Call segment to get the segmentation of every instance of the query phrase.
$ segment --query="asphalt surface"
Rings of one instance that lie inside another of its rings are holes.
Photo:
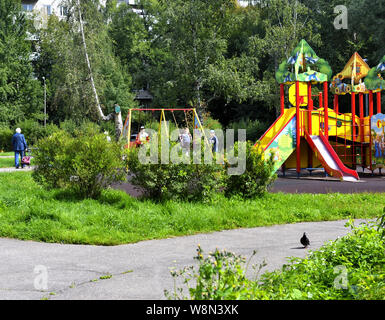
[[[159,240],[144,241],[134,244],[109,247],[97,246],[53,244],[9,239],[0,239],[0,299],[103,299],[140,299],[165,299],[164,289],[173,290],[174,281],[170,274],[170,268],[180,269],[194,264],[198,243],[206,253],[216,249],[225,249],[247,257],[252,255],[253,250],[257,250],[257,254],[252,258],[251,264],[258,264],[265,260],[267,264],[261,271],[279,269],[290,256],[305,257],[310,250],[315,250],[327,241],[345,235],[349,230],[343,226],[347,221],[336,221],[332,222],[304,223],[247,229],[241,229]],[[299,241],[303,232],[307,232],[311,245],[308,249],[303,249]],[[249,272],[250,277],[255,275]]]

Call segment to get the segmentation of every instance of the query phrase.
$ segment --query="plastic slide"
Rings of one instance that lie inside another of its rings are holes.
[[[296,135],[296,108],[286,109],[284,114],[280,116],[266,132],[258,141],[256,145],[260,147],[264,152],[265,158],[269,158],[272,154],[275,160],[274,171],[278,170],[294,151],[296,147],[295,139]]]
[[[342,162],[326,138],[321,132],[319,136],[315,135],[311,135],[305,131],[305,136],[308,143],[312,149],[316,156],[322,164],[328,174],[333,177],[337,177],[344,181],[350,181],[355,182],[359,180],[357,172],[346,167]]]

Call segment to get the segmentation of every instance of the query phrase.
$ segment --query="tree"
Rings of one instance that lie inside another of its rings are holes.
[[[236,2],[231,0],[218,0],[212,1],[196,0],[192,1],[172,0],[160,0],[159,19],[157,24],[159,29],[162,33],[158,44],[171,53],[172,60],[168,67],[170,71],[171,78],[165,83],[164,88],[167,93],[171,88],[178,91],[178,102],[201,108],[205,101],[204,91],[202,90],[206,79],[208,69],[210,65],[222,59],[226,51],[226,36],[231,26],[230,22],[231,18],[230,12],[236,6]]]
[[[28,22],[25,15],[21,11],[21,7],[19,3],[12,0],[2,0],[0,4],[0,121],[8,125],[13,125],[17,122],[27,118],[32,119],[42,119],[42,100],[42,89],[39,81],[34,79],[32,66],[30,58],[32,51],[31,46],[31,42],[27,40],[27,35]]]
[[[104,8],[98,6],[98,1],[94,0],[83,1],[79,4],[78,0],[69,0],[67,4],[70,13],[67,19],[60,21],[54,16],[50,17],[47,29],[41,30],[41,38],[40,45],[42,54],[39,62],[40,66],[40,76],[46,75],[49,84],[51,111],[57,111],[58,121],[67,118],[71,118],[77,121],[87,118],[95,121],[116,119],[116,137],[119,139],[122,122],[118,112],[116,118],[114,107],[115,103],[121,106],[121,110],[125,111],[134,104],[131,88],[131,77],[124,71],[119,60],[115,57],[104,17]]]

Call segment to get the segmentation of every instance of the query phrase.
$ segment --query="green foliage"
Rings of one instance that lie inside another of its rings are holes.
[[[42,89],[40,84],[37,80],[33,79],[32,67],[30,60],[31,48],[31,42],[27,40],[27,20],[21,10],[20,2],[12,0],[2,0],[0,4],[0,122],[4,122],[9,125],[13,125],[16,122],[28,118],[38,119],[42,113]]]
[[[125,175],[122,169],[122,151],[120,145],[114,142],[108,142],[104,134],[99,132],[92,126],[81,131],[77,131],[74,138],[68,133],[61,130],[46,138],[39,141],[34,157],[34,161],[37,166],[33,173],[34,180],[47,188],[60,188],[74,193],[83,198],[98,198],[104,188],[108,187],[112,182],[124,180]]]
[[[59,122],[69,118],[79,121],[86,119],[98,120],[98,115],[95,109],[95,100],[91,85],[79,28],[77,1],[68,1],[68,10],[73,13],[66,19],[60,20],[54,15],[49,16],[47,28],[39,30],[39,46],[41,54],[36,66],[39,78],[47,77],[48,110],[52,120]],[[104,20],[103,9],[96,0],[81,1],[82,17],[84,21],[85,34],[87,47],[96,88],[101,103],[106,114],[112,112],[114,103],[119,103],[124,114],[130,106],[135,105],[130,87],[131,83],[131,78],[114,54],[111,39],[108,33],[107,25]]]
[[[140,148],[130,148],[127,154],[126,163],[129,172],[132,176],[131,183],[138,188],[144,190],[144,196],[152,199],[164,201],[169,199],[178,200],[207,200],[211,198],[214,192],[219,190],[222,184],[223,174],[223,166],[215,163],[209,164],[204,164],[204,156],[202,152],[201,164],[194,164],[189,157],[178,152],[181,160],[178,164],[171,160],[169,164],[161,164],[161,146],[159,143],[158,152],[158,163],[153,164],[149,163],[142,163],[139,156]],[[169,149],[174,149],[178,148],[179,144],[172,143]]]
[[[36,121],[35,121],[31,119],[28,119],[23,121],[19,122],[15,125],[15,129],[17,127],[21,128],[22,132],[24,135],[26,139],[28,146],[32,146],[36,144],[39,140],[50,135],[59,130],[59,128],[54,124],[47,124],[46,127],[45,127]]]
[[[246,149],[245,160],[245,165],[246,165],[244,173],[240,174],[232,175],[227,176],[226,181],[225,193],[229,196],[236,195],[240,196],[243,198],[254,198],[262,195],[267,191],[267,187],[275,180],[276,176],[273,171],[274,162],[272,158],[268,159],[263,159],[263,153],[256,147],[254,147],[252,143],[246,141],[245,151]],[[239,151],[241,142],[237,142],[234,147],[234,151],[238,156],[242,156]],[[227,163],[227,168],[232,166]]]
[[[12,141],[12,137],[14,133],[10,128],[6,127],[0,126],[0,150],[7,151],[11,151],[13,150]]]
[[[169,299],[215,300],[238,300],[242,298],[250,297],[250,292],[252,288],[252,282],[249,281],[246,276],[247,263],[245,258],[228,251],[219,251],[217,248],[214,252],[210,252],[207,257],[204,257],[202,248],[198,244],[197,255],[194,259],[199,263],[197,272],[193,266],[177,271],[172,270],[171,274],[176,280],[179,276],[184,278],[184,283],[189,284],[190,280],[196,282],[195,287],[189,287],[189,296],[184,296],[182,288],[172,293],[165,289],[165,296]],[[258,269],[260,270],[266,264],[261,264]],[[250,259],[257,253],[255,251]]]
[[[181,288],[177,289],[173,294],[166,292],[166,296],[170,298],[205,299],[221,300],[234,299],[315,300],[333,299],[338,300],[382,300],[385,295],[385,243],[378,225],[372,224],[362,224],[356,228],[351,221],[352,231],[348,235],[326,244],[318,250],[311,252],[307,258],[291,258],[288,263],[279,270],[265,273],[258,277],[259,272],[265,263],[253,267],[257,269],[255,281],[245,277],[247,268],[244,258],[225,251],[221,252],[217,250],[205,259],[202,254],[202,249],[198,246],[198,254],[196,258],[199,263],[197,272],[194,267],[188,267],[178,272],[172,271],[174,277],[181,276],[188,287],[192,280],[194,285],[189,288],[189,296],[185,297]]]
[[[260,120],[254,120],[254,121],[249,118],[243,118],[239,120],[240,121],[230,123],[228,126],[228,129],[233,129],[234,131],[234,139],[238,141],[238,130],[241,129],[245,129],[246,131],[246,139],[249,141],[257,141],[259,137],[261,137],[264,133],[268,129],[269,125],[268,123],[259,121]]]

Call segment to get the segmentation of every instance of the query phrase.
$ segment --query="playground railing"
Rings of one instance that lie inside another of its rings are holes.
[[[320,133],[327,137],[330,143],[340,158],[343,163],[349,167],[354,168],[357,166],[370,167],[371,163],[371,141],[370,118],[356,115],[353,122],[351,113],[343,114],[333,111],[333,109],[328,109],[328,118],[325,122],[325,113],[323,108],[316,110],[301,110],[301,114],[299,118],[300,124],[300,133],[303,137],[305,129],[312,135],[320,135]],[[327,123],[327,128],[324,124]]]

